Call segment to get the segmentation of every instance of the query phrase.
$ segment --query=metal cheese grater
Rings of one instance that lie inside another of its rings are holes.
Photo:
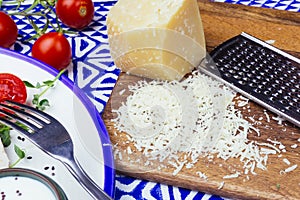
[[[213,50],[210,55],[200,65],[199,70],[221,81],[241,94],[266,108],[296,125],[300,128],[300,59],[278,49],[273,46],[245,33],[241,34],[225,42]]]

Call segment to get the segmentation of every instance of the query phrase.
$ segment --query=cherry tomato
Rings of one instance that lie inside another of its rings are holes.
[[[6,48],[8,48],[14,44],[17,38],[18,32],[17,26],[13,19],[8,15],[5,13],[1,11],[0,12],[0,46]]]
[[[94,6],[92,0],[58,0],[56,4],[56,13],[58,17],[62,22],[64,24],[72,28],[79,29],[81,29],[87,26],[92,20],[94,16]]]
[[[27,98],[27,94],[26,87],[23,81],[18,77],[12,74],[6,73],[0,73],[0,101],[9,100],[21,103],[25,103],[25,102]]]
[[[71,60],[72,53],[71,52],[71,48],[69,43],[65,36],[64,37],[63,33],[57,32],[48,32],[40,37],[36,40],[32,47],[32,52],[31,52],[33,57],[57,69],[57,70],[61,70],[65,68],[70,64]]]

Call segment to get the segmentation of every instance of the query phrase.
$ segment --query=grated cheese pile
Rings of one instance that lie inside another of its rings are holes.
[[[184,167],[189,168],[193,167],[199,160],[202,156],[212,157],[215,155],[224,160],[231,158],[238,158],[243,165],[244,174],[250,173],[255,174],[255,168],[266,170],[268,155],[277,153],[277,148],[272,144],[267,143],[261,144],[247,139],[249,130],[254,129],[250,123],[243,118],[241,112],[234,107],[233,99],[236,95],[236,93],[221,83],[199,73],[195,72],[182,82],[175,81],[171,82],[155,81],[148,82],[144,81],[140,81],[135,85],[128,87],[131,93],[118,109],[112,110],[118,115],[113,121],[117,130],[128,134],[128,139],[133,143],[135,148],[139,151],[147,158],[147,162],[143,165],[148,165],[157,160],[161,162],[165,161],[174,168],[174,176]],[[115,151],[115,155],[122,159],[122,151]],[[136,162],[140,161],[140,156],[135,160],[131,158],[131,162]],[[237,172],[234,177],[238,177],[241,172]],[[178,156],[182,152],[185,156]],[[117,148],[118,144],[114,146]]]

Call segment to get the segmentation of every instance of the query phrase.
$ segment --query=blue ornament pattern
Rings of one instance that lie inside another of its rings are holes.
[[[296,12],[300,12],[300,1],[298,0],[214,0],[217,2],[221,2],[235,4],[239,4],[244,5],[257,7],[270,8],[274,9],[291,11]]]
[[[81,31],[77,34],[68,34],[68,39],[72,47],[73,59],[68,72],[69,78],[87,94],[90,98],[100,113],[102,113],[118,77],[120,70],[114,64],[109,52],[109,48],[106,31],[106,16],[110,8],[114,5],[116,1],[94,0],[95,11],[95,15],[93,20],[89,27]],[[172,186],[137,179],[121,175],[116,175],[116,188],[115,199],[126,200],[133,200],[137,199],[146,200],[154,200],[158,199],[165,200],[179,200],[183,199],[188,200],[220,200],[225,198],[196,191],[189,190]],[[251,6],[261,7],[300,12],[300,0],[215,0],[223,3],[241,4]],[[19,29],[19,34],[23,36],[22,39],[18,40],[12,49],[23,54],[29,55],[33,41],[28,42],[24,41],[36,33],[34,30],[22,16],[12,16]],[[37,16],[34,20],[38,27],[42,27],[45,23],[45,19]],[[21,10],[30,6],[28,5],[22,5]],[[5,6],[4,9],[10,9],[10,6]],[[53,16],[50,20],[55,20]],[[71,32],[76,30],[69,29]],[[68,28],[63,26],[66,30]]]

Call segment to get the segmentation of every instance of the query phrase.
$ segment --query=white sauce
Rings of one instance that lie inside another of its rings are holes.
[[[14,199],[23,200],[41,200],[39,199],[46,200],[56,200],[56,198],[52,191],[43,183],[34,179],[28,178],[29,177],[15,176],[6,176],[8,177],[4,177],[0,178],[0,190],[1,196],[2,198],[5,194],[5,200],[16,200]]]

